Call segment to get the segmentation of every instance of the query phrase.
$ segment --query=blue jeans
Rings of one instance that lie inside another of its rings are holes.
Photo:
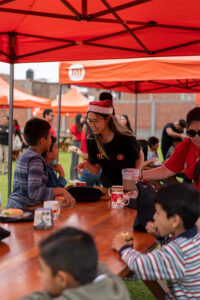
[[[86,186],[91,187],[95,186],[93,185],[100,186],[100,180],[101,170],[98,175],[95,175],[91,173],[86,169],[84,169],[83,171],[82,169],[82,174],[84,174],[80,177],[80,181],[85,182],[86,182]]]
[[[71,164],[70,171],[70,180],[77,180],[79,179],[78,174],[78,170],[74,170],[74,169],[78,164],[79,160],[79,156],[74,152],[72,152]],[[81,142],[79,141],[72,141],[72,145],[76,146],[76,147],[80,148]]]

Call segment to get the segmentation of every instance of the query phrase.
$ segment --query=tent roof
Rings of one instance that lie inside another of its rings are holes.
[[[76,61],[61,62],[59,68],[59,82],[63,84],[72,84],[82,86],[92,87],[131,93],[153,93],[196,92],[200,92],[200,56],[193,57],[174,57],[152,58],[131,59],[109,60]]]
[[[24,62],[61,61],[63,60],[86,59],[126,58],[135,57],[160,56],[187,55],[200,55],[200,41],[199,37],[200,27],[200,0],[194,0],[187,1],[179,0],[170,0],[166,1],[160,0],[68,0],[51,0],[47,1],[37,0],[2,0],[0,3],[0,61],[17,63]]]
[[[28,108],[41,107],[45,108],[49,106],[51,106],[51,102],[49,99],[35,96],[28,94],[18,90],[19,89],[14,88],[14,98],[13,96],[14,101],[13,106],[16,108]],[[6,81],[1,78],[0,79],[0,106],[7,105],[5,106],[9,106],[9,102],[8,98],[9,92],[9,85]]]
[[[89,100],[75,89],[73,88],[71,89],[61,97],[61,113],[62,115],[67,113],[71,114],[76,113],[86,113],[88,108]],[[53,101],[52,102],[51,108],[52,108],[54,112],[58,112],[58,101],[57,99]]]

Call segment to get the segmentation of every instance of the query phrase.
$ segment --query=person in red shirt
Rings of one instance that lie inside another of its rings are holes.
[[[194,181],[194,186],[200,191],[200,107],[195,107],[188,112],[186,119],[186,132],[189,138],[184,139],[181,143],[176,146],[175,150],[170,158],[165,162],[163,166],[150,170],[141,172],[139,178],[155,180],[165,179],[178,173],[185,171],[184,172],[188,178]]]
[[[50,132],[52,136],[55,136],[55,130],[53,126],[52,126],[54,115],[53,110],[51,109],[45,109],[43,112],[43,118],[50,124],[51,128],[50,127]]]
[[[69,129],[72,135],[72,145],[70,146],[75,146],[76,148],[74,149],[76,149],[80,148],[81,144],[81,136],[83,125],[84,119],[82,115],[81,114],[77,114],[75,117],[75,124],[72,125]],[[70,179],[71,181],[80,179],[78,177],[78,171],[73,169],[77,166],[79,158],[75,150],[74,152],[72,152],[71,164],[70,171]]]

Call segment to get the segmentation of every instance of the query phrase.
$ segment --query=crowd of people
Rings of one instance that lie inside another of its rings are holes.
[[[102,93],[98,101],[93,101],[89,103],[87,115],[85,119],[81,114],[76,115],[75,122],[69,129],[72,135],[72,145],[68,148],[72,156],[70,174],[70,180],[77,180],[80,172],[80,180],[85,181],[88,186],[101,185],[107,188],[117,185],[122,185],[122,168],[135,168],[140,170],[138,180],[165,180],[169,177],[182,173],[191,183],[164,184],[157,192],[155,198],[155,210],[154,221],[147,223],[146,230],[158,238],[166,238],[165,243],[161,248],[147,254],[142,254],[134,249],[133,241],[126,241],[120,234],[113,238],[113,251],[118,251],[121,257],[131,270],[142,280],[166,280],[169,288],[168,299],[200,299],[200,293],[200,236],[197,225],[200,213],[200,107],[195,107],[188,112],[186,118],[173,123],[169,123],[164,127],[161,140],[161,146],[164,162],[160,163],[158,157],[159,139],[153,136],[146,140],[137,140],[132,129],[127,115],[116,116],[110,93]],[[44,291],[32,294],[22,299],[52,299],[60,295],[60,299],[72,299],[76,294],[81,300],[83,296],[87,299],[102,299],[102,292],[98,286],[101,281],[101,288],[105,289],[104,299],[130,299],[123,282],[103,265],[98,263],[96,249],[92,236],[80,230],[72,228],[65,228],[49,236],[40,243],[39,248],[41,274]],[[17,161],[14,174],[13,190],[8,200],[7,208],[22,208],[39,204],[46,200],[62,197],[64,203],[70,207],[77,202],[67,190],[64,170],[61,165],[56,162],[58,153],[55,134],[52,124],[53,113],[50,109],[43,114],[44,119],[33,118],[26,123],[24,130],[24,137],[29,148],[22,153]],[[8,119],[4,116],[4,123],[0,128],[2,132],[8,133]],[[21,135],[19,125],[15,122],[15,135]],[[7,151],[8,143],[1,145],[1,152]],[[7,172],[6,157],[4,153],[5,168],[3,172]],[[78,163],[79,156],[83,158],[82,162]],[[82,251],[76,252],[80,247]],[[55,173],[59,174],[58,178]]]

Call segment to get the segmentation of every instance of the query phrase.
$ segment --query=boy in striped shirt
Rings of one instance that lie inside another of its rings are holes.
[[[138,278],[145,280],[166,280],[171,294],[166,295],[166,299],[200,299],[200,235],[195,224],[200,215],[200,195],[198,191],[194,189],[192,185],[178,183],[176,184],[163,187],[156,193],[155,202],[156,212],[154,216],[155,224],[160,235],[164,237],[170,234],[174,237],[170,242],[162,247],[147,254],[142,254],[134,249],[130,243],[125,243],[124,239],[118,234],[114,239],[113,244],[113,248],[119,252],[123,260],[126,262],[130,269],[134,271]]]
[[[47,167],[44,158],[42,157],[42,153],[49,150],[51,142],[50,126],[48,122],[44,120],[37,118],[31,118],[26,124],[24,130],[24,136],[29,147],[29,148],[22,153],[17,161],[15,168],[14,176],[13,191],[9,197],[8,201],[7,208],[22,208],[37,205],[41,203],[46,200],[52,200],[59,196],[64,197],[64,201],[70,206],[75,204],[75,200],[64,188],[58,187],[54,188],[46,187],[48,176]]]

